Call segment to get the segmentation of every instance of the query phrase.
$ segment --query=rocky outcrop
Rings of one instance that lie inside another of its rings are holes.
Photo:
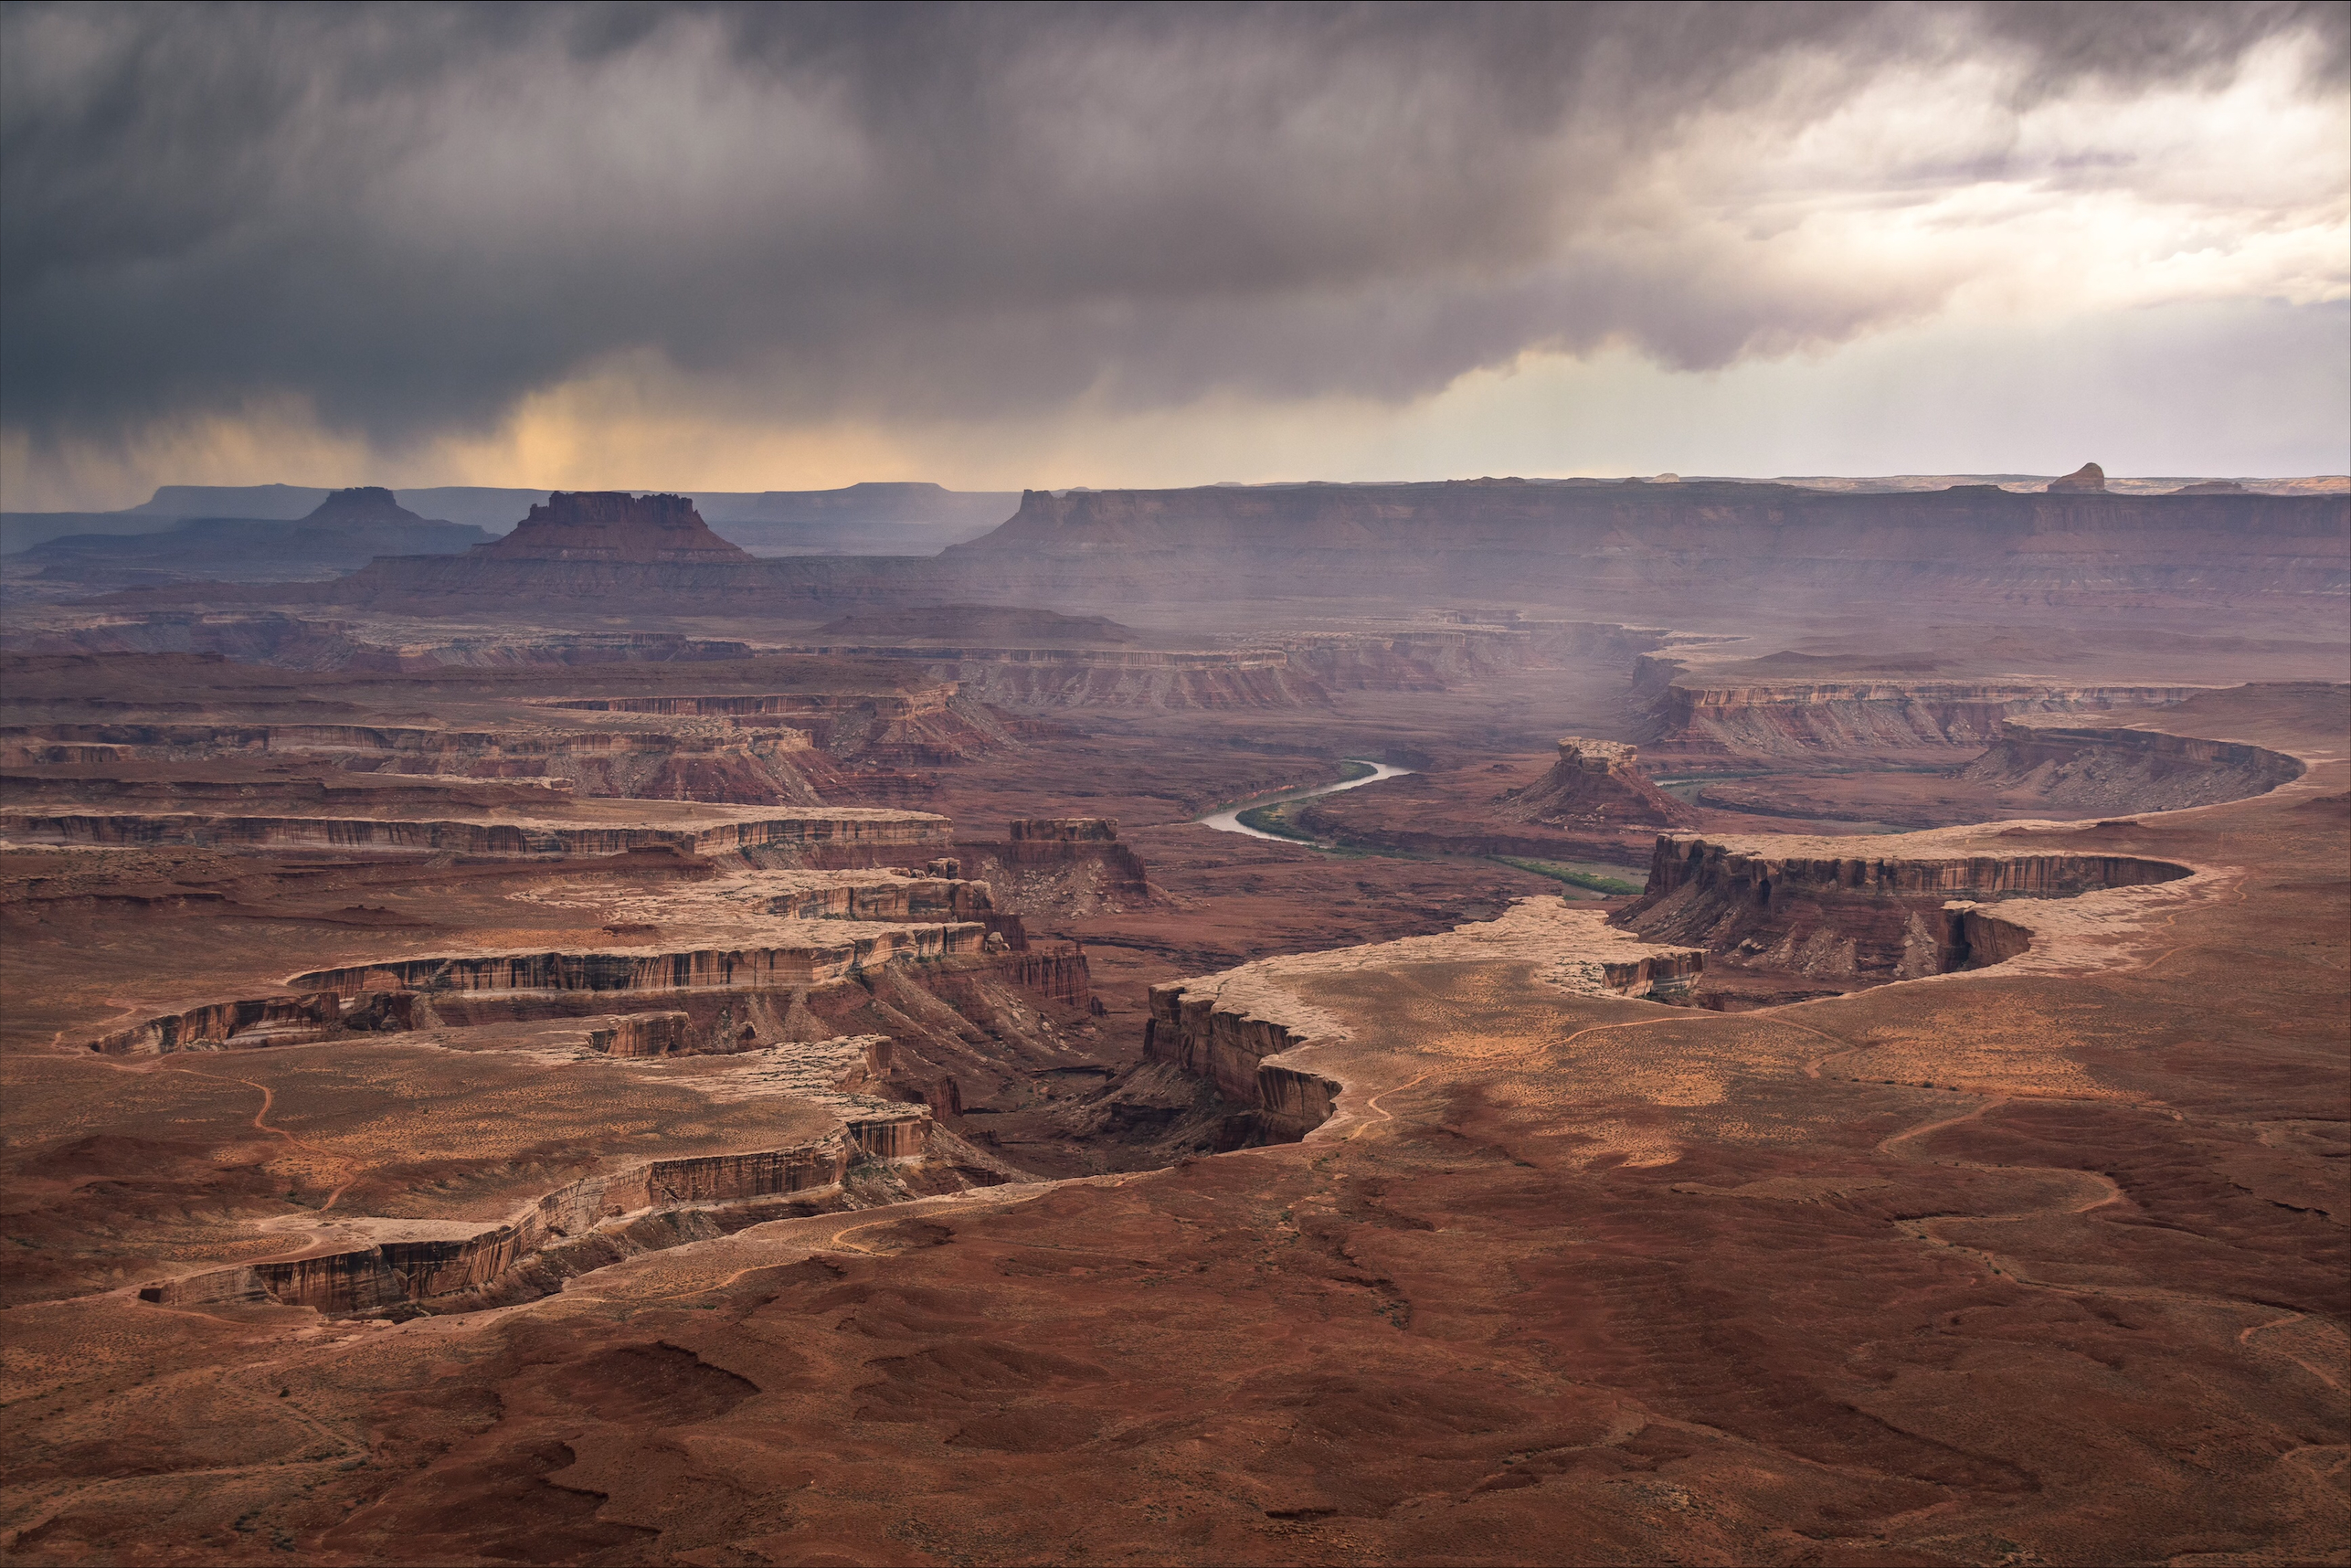
[[[2260,795],[2304,773],[2299,759],[2255,745],[2176,736],[2144,729],[2114,727],[2069,727],[2007,721],[2002,725],[1997,741],[1960,773],[1961,779],[2026,798],[2049,809],[2092,815],[2184,809]]]
[[[990,885],[996,906],[1008,913],[1069,917],[1146,905],[1155,897],[1143,860],[1118,840],[1117,820],[1096,818],[1017,819],[1009,823],[1005,842],[958,841],[957,848],[963,863]]]
[[[641,564],[747,565],[756,561],[747,551],[712,533],[688,498],[671,494],[632,495],[627,493],[555,493],[545,504],[533,505],[525,518],[503,538],[475,547],[472,554],[485,560]]]
[[[1525,789],[1509,791],[1498,799],[1494,815],[1508,821],[1536,822],[1560,828],[1615,829],[1628,826],[1678,827],[1692,821],[1686,808],[1657,789],[1637,768],[1637,748],[1628,744],[1567,736],[1558,742],[1559,759],[1541,780]]]
[[[2186,866],[2140,856],[2070,853],[1933,853],[1945,844],[1964,850],[1963,842],[1947,835],[1914,834],[1901,841],[1768,838],[1730,842],[1689,834],[1660,836],[1644,896],[1616,917],[1625,927],[1652,938],[1691,943],[1721,957],[1721,963],[1792,976],[1878,981],[1943,973],[1965,965],[1975,943],[1959,938],[1943,911],[1949,902],[1981,904],[2009,898],[2064,899],[2097,890],[2165,883],[2191,875]]]
[[[1088,1012],[1101,1012],[1091,988],[1090,969],[1081,943],[1064,943],[1051,948],[1010,953],[999,959],[999,971],[1011,982],[1063,1005]]]
[[[689,1028],[692,1015],[680,1010],[619,1015],[605,1028],[590,1031],[589,1044],[611,1056],[628,1058],[658,1056],[682,1054],[691,1049]]]
[[[2105,476],[2100,465],[2094,462],[2087,462],[2071,473],[2051,481],[2045,488],[2047,494],[2092,494],[2104,493],[2106,488]]]
[[[1008,825],[1008,838],[1014,842],[1044,842],[1065,843],[1116,842],[1119,824],[1114,819],[1074,817],[1014,819]]]

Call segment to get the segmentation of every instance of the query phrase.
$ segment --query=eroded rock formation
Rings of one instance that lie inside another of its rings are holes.
[[[845,1188],[858,1161],[918,1162],[927,1151],[935,1127],[927,1107],[875,1100],[855,1089],[878,1075],[874,1056],[888,1050],[886,1038],[839,1038],[776,1053],[797,1097],[828,1105],[839,1114],[839,1131],[789,1147],[645,1162],[565,1184],[503,1224],[358,1221],[385,1235],[363,1245],[195,1274],[140,1289],[141,1300],[175,1306],[253,1302],[308,1307],[330,1316],[462,1311],[529,1300],[560,1287],[563,1280],[640,1254],[720,1235],[766,1220],[859,1205]],[[651,1014],[627,1023],[651,1034],[674,1014]]]
[[[1559,760],[1536,785],[1498,797],[1497,817],[1564,828],[1667,827],[1687,824],[1692,818],[1682,805],[1657,789],[1637,768],[1637,749],[1629,744],[1568,736],[1558,741]]]
[[[750,564],[756,557],[712,532],[688,498],[671,494],[633,495],[627,493],[555,493],[545,503],[532,506],[526,517],[502,539],[475,547],[474,554],[488,560],[711,565]]]
[[[1612,928],[1594,910],[1574,908],[1557,897],[1520,899],[1498,920],[1459,926],[1453,932],[1352,948],[1266,959],[1215,975],[1151,987],[1145,1056],[1213,1083],[1220,1098],[1241,1109],[1225,1128],[1225,1147],[1297,1140],[1330,1118],[1345,1084],[1293,1052],[1341,1040],[1345,1033],[1329,1014],[1300,1000],[1292,988],[1300,980],[1381,969],[1398,963],[1436,960],[1525,962],[1538,983],[1572,994],[1673,1001],[1685,998],[1706,967],[1706,954],[1696,949],[1656,944]]]
[[[1944,913],[1951,903],[1986,904],[2010,898],[2066,899],[2092,891],[2163,883],[2188,877],[2189,867],[2145,857],[2069,851],[2058,846],[2010,852],[1970,841],[1964,832],[1847,841],[1767,837],[1729,842],[1689,834],[1659,837],[1644,895],[1616,917],[1626,927],[1655,939],[1689,942],[1719,956],[1707,984],[1716,990],[1738,969],[1842,985],[1922,977],[1969,967],[2008,938],[1966,935]]]

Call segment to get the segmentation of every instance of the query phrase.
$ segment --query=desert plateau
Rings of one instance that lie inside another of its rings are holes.
[[[2341,6],[281,8],[0,8],[7,175],[0,489],[0,1562],[37,1565],[1754,1564],[1781,1568],[2351,1565],[2351,80]]]

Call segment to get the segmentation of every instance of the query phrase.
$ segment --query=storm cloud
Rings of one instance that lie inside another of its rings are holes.
[[[101,435],[242,400],[292,399],[381,450],[494,424],[523,397],[619,363],[654,364],[711,398],[766,418],[1005,418],[1070,404],[1152,409],[1207,397],[1412,399],[1530,352],[1630,351],[1677,370],[1796,353],[1930,317],[1969,290],[2099,290],[2123,304],[2240,296],[2308,303],[2342,298],[2342,170],[2304,145],[2340,120],[2347,58],[2343,5],[1170,6],[9,6],[0,17],[0,418],[22,442]],[[2170,101],[2216,102],[2250,90],[2247,134],[2293,141],[2250,177],[2208,145],[2169,145]],[[2149,226],[2147,243],[2101,266],[2044,255],[2079,223]]]

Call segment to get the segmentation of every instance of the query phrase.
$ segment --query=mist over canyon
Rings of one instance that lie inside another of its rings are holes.
[[[2351,29],[2341,4],[1385,5],[118,6],[0,5],[0,1557],[27,1564],[1654,1564],[1831,1568],[2342,1564],[2351,1497]]]

